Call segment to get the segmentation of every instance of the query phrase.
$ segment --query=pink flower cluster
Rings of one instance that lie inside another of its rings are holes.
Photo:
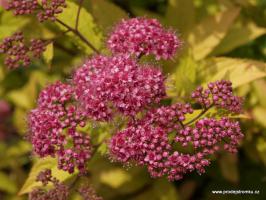
[[[182,153],[174,150],[170,141],[168,138],[168,133],[163,129],[159,127],[154,127],[146,125],[134,125],[136,126],[131,126],[113,136],[110,142],[110,152],[112,156],[115,156],[115,159],[125,164],[134,163],[138,165],[146,165],[152,177],[161,177],[167,174],[168,180],[178,180],[182,178],[184,174],[196,170],[200,173],[205,172],[204,166],[209,165],[209,161],[205,158],[203,153],[199,152],[194,154]]]
[[[124,20],[117,25],[112,32],[107,42],[108,46],[113,53],[118,54],[125,54],[127,55],[134,54],[138,57],[145,55],[154,55],[157,60],[162,59],[169,59],[173,57],[177,49],[181,47],[181,42],[172,30],[167,30],[162,27],[158,20],[154,19],[150,19],[142,17],[137,18],[133,18],[128,20]]]
[[[103,198],[97,195],[95,189],[91,187],[92,186],[84,185],[80,187],[78,191],[80,195],[81,195],[84,200],[103,200]]]
[[[49,200],[47,199],[56,200],[64,200],[68,199],[69,195],[69,188],[68,186],[64,184],[59,182],[59,180],[52,176],[51,170],[47,169],[45,170],[40,172],[38,175],[36,180],[42,183],[43,186],[45,186],[49,183],[52,183],[53,187],[53,188],[48,190],[37,188],[33,190],[33,191],[29,193],[29,200]]]
[[[96,120],[110,120],[114,111],[118,111],[127,116],[134,116],[140,111],[155,103],[159,103],[160,101],[165,95],[164,77],[162,73],[159,69],[149,65],[140,65],[134,60],[128,57],[122,56],[107,57],[105,56],[96,56],[89,60],[80,68],[75,72],[73,79],[76,89],[76,93],[88,116]]]
[[[58,166],[59,168],[72,173],[76,167],[82,172],[86,171],[85,165],[87,160],[91,157],[91,152],[90,139],[88,135],[85,135],[77,131],[77,128],[85,126],[85,119],[84,117],[75,104],[75,98],[73,94],[73,88],[69,85],[58,82],[49,86],[41,92],[38,101],[38,108],[31,111],[28,121],[29,123],[31,140],[35,153],[42,157],[49,156],[57,156],[59,161]]]
[[[204,90],[203,87],[198,87],[192,94],[192,98],[193,98],[199,103],[206,108],[207,108],[214,105],[215,106],[231,111],[229,112],[240,113],[242,110],[243,98],[239,97],[233,95],[232,83],[230,81],[223,80],[210,83],[208,84],[208,88]]]
[[[65,0],[41,0],[39,3],[38,0],[9,0],[8,4],[6,8],[8,10],[12,10],[15,16],[16,15],[35,14],[37,15],[39,21],[42,22],[48,20],[56,21],[56,15],[62,13],[64,8],[66,7],[66,3]]]
[[[50,182],[52,186],[53,187],[48,189],[34,188],[34,190],[33,191],[29,193],[29,200],[66,200],[70,198],[71,194],[71,187],[61,182],[56,178],[52,175],[52,171],[50,169],[46,169],[38,173],[36,180],[37,181],[42,183],[42,186],[47,186]],[[91,186],[87,184],[82,184],[84,185],[78,186],[77,191],[80,195],[82,200],[102,200],[102,198],[98,196],[97,195],[95,190]]]
[[[145,117],[142,121],[144,121],[146,125],[147,123],[152,125],[154,124],[158,125],[163,128],[169,132],[179,129],[181,125],[182,127],[182,122],[186,119],[185,115],[188,114],[192,114],[193,110],[190,104],[177,103],[169,106],[162,106],[158,108],[148,111]]]
[[[30,64],[31,60],[35,57],[40,57],[42,52],[44,52],[46,47],[46,42],[39,39],[33,39],[27,44],[22,33],[18,32],[9,37],[5,38],[1,44],[0,45],[0,53],[6,54],[6,57],[4,62],[8,67],[13,69],[19,67],[20,65],[27,66]]]
[[[237,146],[239,142],[243,137],[240,129],[239,122],[235,122],[228,119],[225,117],[219,120],[209,118],[205,118],[201,119],[196,122],[194,127],[187,126],[186,128],[179,131],[179,135],[176,136],[175,141],[181,143],[184,148],[190,144],[196,149],[200,149],[204,154],[208,154],[210,155],[214,153],[220,149],[219,145],[222,141],[224,143],[223,148],[228,151],[232,153],[237,153]]]
[[[185,114],[190,114],[194,111],[189,104],[182,104],[178,103],[171,106],[166,106],[150,111],[140,120],[129,123],[127,128],[115,134],[110,141],[109,146],[111,158],[127,165],[131,163],[138,165],[143,165],[147,167],[152,177],[161,177],[166,175],[170,181],[182,179],[185,174],[195,170],[200,174],[205,172],[205,167],[210,164],[210,156],[219,150],[222,145],[225,150],[233,153],[237,152],[236,148],[243,136],[238,122],[233,122],[227,118],[223,118],[219,120],[206,118],[198,120],[194,125],[185,125],[182,123],[185,119]],[[174,148],[178,144],[184,147],[193,147],[193,153],[183,152]],[[175,135],[174,139],[170,139],[170,133]]]
[[[38,1],[36,0],[8,0],[8,4],[6,9],[9,10],[13,10],[14,15],[19,15],[32,14],[38,7]]]
[[[45,20],[50,20],[55,21],[56,19],[56,15],[57,15],[63,12],[63,8],[65,8],[67,6],[65,0],[41,0],[41,2],[42,10],[38,12],[37,16],[40,22],[47,21]]]

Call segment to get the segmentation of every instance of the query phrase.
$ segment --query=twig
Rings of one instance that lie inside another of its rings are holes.
[[[185,126],[189,125],[204,115],[213,105],[211,105],[207,108],[204,108],[200,114],[193,119],[183,125]]]
[[[178,122],[181,126],[183,130],[185,127],[186,126],[182,123],[183,122],[178,120]]]
[[[75,29],[78,31],[79,20],[82,6],[84,0],[80,0],[77,14],[75,26]]]
[[[100,53],[85,37],[77,30],[68,25],[62,21],[58,19],[56,19],[57,22],[66,28],[68,28],[66,29],[72,32],[76,35],[88,46],[95,52],[98,54]]]

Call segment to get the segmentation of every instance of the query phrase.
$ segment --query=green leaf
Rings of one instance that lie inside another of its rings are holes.
[[[95,48],[100,49],[102,44],[102,34],[97,26],[94,22],[93,18],[89,12],[84,8],[81,8],[80,15],[78,30]],[[78,5],[70,1],[67,1],[67,8],[64,9],[64,12],[59,15],[58,18],[60,20],[69,26],[73,28],[75,28],[76,21],[76,17],[78,12]],[[71,32],[68,33],[74,43],[88,54],[95,52],[86,44],[77,36]],[[66,29],[65,27],[58,23],[57,24],[61,29],[65,31]]]
[[[244,59],[237,59],[231,58],[222,57],[218,58],[208,59],[204,66],[200,71],[200,75],[205,82],[205,84],[212,81],[218,81],[216,80],[226,79],[232,81],[234,89],[235,88],[251,82],[260,78],[262,78],[266,76],[266,63],[261,62],[252,60]]]
[[[9,101],[13,103],[15,107],[14,113],[12,117],[13,123],[19,133],[24,134],[27,130],[27,121],[26,121],[29,110],[33,108],[35,105],[39,90],[48,84],[58,79],[58,77],[52,75],[49,76],[43,72],[39,71],[34,71],[33,73],[32,71],[30,78],[28,82],[25,86],[21,88],[16,90],[12,90],[11,92],[7,93],[7,97]]]
[[[171,97],[174,97],[186,94],[190,92],[194,89],[195,85],[197,68],[198,68],[198,64],[193,58],[191,55],[187,55],[182,57],[176,69],[168,78],[167,84],[168,86],[167,94]]]
[[[265,94],[266,88],[266,81],[263,79],[259,79],[261,80],[254,81],[252,85],[252,86],[254,90],[254,95],[256,95],[261,106],[262,105],[265,109],[266,107],[266,92]]]
[[[217,47],[213,50],[212,55],[220,55],[224,53],[228,52],[240,46],[248,43],[260,36],[266,33],[266,29],[264,28],[259,27],[255,24],[252,22],[247,22],[245,19],[245,22],[241,23],[237,23],[230,29],[228,33]]]
[[[177,29],[177,31],[181,33],[182,37],[185,37],[188,32],[193,28],[195,21],[195,10],[193,0],[170,0],[166,12],[164,22],[168,25],[176,29]]]
[[[49,43],[46,47],[46,49],[43,53],[43,57],[46,63],[50,66],[54,55],[54,52],[53,43]]]
[[[32,168],[30,173],[26,181],[19,192],[19,195],[22,195],[30,192],[36,187],[42,186],[40,182],[36,182],[37,175],[42,171],[46,169],[51,169],[52,171],[52,175],[62,182],[76,175],[76,173],[70,174],[69,173],[62,170],[59,170],[57,167],[57,160],[54,158],[49,157],[45,158],[42,158],[37,161]]]
[[[100,194],[103,194],[104,199],[125,199],[123,198],[118,198],[117,195],[123,195],[132,193],[140,189],[150,182],[150,177],[146,169],[140,167],[120,168],[122,166],[109,160],[98,154],[96,154],[93,158],[88,164],[88,168],[91,172],[92,176],[90,181],[95,185]]]
[[[27,24],[30,22],[29,18],[21,17],[14,17],[13,13],[11,12],[3,12],[0,16],[0,40],[13,34],[14,32],[19,31]]]
[[[129,181],[133,178],[128,172],[123,169],[119,168],[115,168],[109,171],[105,171],[100,174],[100,180],[102,183],[107,185],[113,188],[118,188],[124,184]]]
[[[266,119],[265,121],[266,117],[266,108],[260,107],[255,107],[252,112],[255,119],[258,123],[265,127],[266,127]]]
[[[28,82],[25,86],[19,89],[15,90],[13,90],[7,94],[7,98],[18,107],[26,109],[30,109],[34,107],[38,93],[38,89],[42,88],[43,87],[48,83],[52,82],[58,78],[55,76],[49,76],[43,72],[39,71],[33,71]]]
[[[16,145],[9,147],[7,151],[6,152],[6,156],[14,158],[16,156],[20,156],[24,154],[29,153],[31,150],[31,146],[28,142],[21,140],[23,141],[19,141]]]
[[[94,17],[96,22],[100,25],[103,30],[108,31],[113,25],[119,21],[124,18],[128,18],[128,16],[126,12],[119,7],[112,3],[106,0],[91,0],[92,8],[92,14]]]
[[[0,172],[0,190],[3,191],[10,193],[15,193],[17,189],[17,188],[14,181],[12,181],[12,179],[4,173],[2,172]]]
[[[236,7],[237,8],[231,8],[225,11],[214,16],[212,16],[208,17],[201,22],[189,36],[189,42],[192,47],[193,53],[194,58],[197,60],[204,58],[211,53],[214,48],[219,44],[226,34],[232,24],[239,14],[240,10],[240,9]]]

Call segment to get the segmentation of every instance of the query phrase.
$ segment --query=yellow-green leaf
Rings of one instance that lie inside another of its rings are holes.
[[[185,95],[193,90],[195,86],[196,76],[198,65],[198,64],[193,58],[191,55],[186,55],[181,58],[179,64],[176,69],[168,78],[167,85],[168,85],[167,89],[167,93],[170,97],[174,97],[182,95]]]
[[[192,47],[193,53],[194,58],[197,60],[204,58],[211,53],[214,48],[219,44],[226,34],[232,24],[239,14],[240,10],[238,7],[235,7],[218,14],[217,15],[208,17],[201,22],[189,36],[189,42]]]
[[[266,63],[261,62],[247,59],[238,59],[222,57],[221,58],[217,58],[209,59],[206,63],[204,67],[205,68],[200,71],[200,75],[204,80],[205,78],[205,85],[209,82],[224,79],[230,80],[233,84],[233,87],[236,88],[240,86],[251,82],[260,78],[262,78],[266,76]]]
[[[266,127],[266,108],[260,107],[255,107],[253,110],[253,115],[256,121],[262,125],[262,126]]]
[[[115,168],[109,171],[103,171],[105,172],[101,173],[100,178],[101,182],[107,185],[108,185],[113,188],[118,188],[124,184],[129,181],[133,178],[128,172],[120,168]]]
[[[69,173],[58,169],[57,166],[57,160],[54,158],[49,157],[45,158],[42,158],[37,161],[32,168],[30,173],[26,181],[23,186],[19,192],[19,195],[22,195],[30,192],[36,187],[42,186],[40,182],[36,182],[36,178],[38,174],[42,171],[46,169],[51,169],[52,171],[52,175],[61,181],[64,181],[70,178],[75,175],[76,175],[76,173],[70,174]]]
[[[49,43],[46,47],[46,49],[43,54],[43,57],[46,63],[49,65],[51,64],[54,54],[53,43]]]
[[[39,71],[34,71],[31,75],[30,79],[27,84],[23,87],[19,89],[15,90],[12,91],[7,94],[8,99],[17,106],[21,108],[28,109],[30,109],[34,107],[38,93],[38,89],[39,89],[45,86],[46,84],[56,80],[57,76],[49,76],[43,72]]]
[[[17,31],[19,31],[30,21],[28,18],[22,17],[14,17],[13,13],[11,12],[3,12],[0,16],[0,40],[1,40],[6,37],[10,36],[12,34]]]
[[[14,180],[10,179],[12,178],[7,176],[9,175],[4,174],[6,173],[0,172],[0,191],[4,191],[10,193],[15,193],[17,188],[16,187]]]
[[[193,0],[170,0],[166,12],[164,22],[165,20],[165,24],[177,29],[177,31],[183,36],[181,37],[185,37],[187,33],[191,30],[195,22],[195,12]]]
[[[255,95],[256,95],[261,106],[262,105],[265,109],[266,107],[266,91],[265,93],[266,89],[266,80],[262,79],[260,79],[258,80],[253,82],[252,86],[253,86]]]
[[[228,32],[228,33],[217,47],[213,50],[212,55],[219,55],[230,51],[234,49],[239,46],[243,45],[249,42],[266,33],[266,28],[262,28],[257,26],[257,25],[252,22],[248,22],[246,21],[244,22],[240,22],[235,24]]]
[[[112,26],[123,18],[127,18],[128,17],[127,13],[120,8],[114,4],[107,0],[91,0],[92,8],[92,13],[96,21],[103,29],[107,31],[111,29]]]

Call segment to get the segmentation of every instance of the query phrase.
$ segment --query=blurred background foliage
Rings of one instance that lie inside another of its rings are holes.
[[[168,76],[168,93],[174,101],[185,100],[193,89],[198,85],[223,78],[231,80],[238,94],[245,97],[245,117],[241,120],[241,124],[245,138],[237,155],[219,154],[208,169],[206,174],[200,175],[193,173],[186,176],[183,180],[171,183],[164,179],[152,180],[144,168],[132,168],[126,169],[117,164],[108,162],[107,156],[103,156],[106,152],[106,145],[102,145],[94,158],[87,165],[92,174],[91,183],[102,197],[108,200],[144,199],[161,200],[216,199],[266,199],[266,70],[266,0],[115,0],[111,1],[103,0],[86,0],[81,18],[80,31],[98,48],[105,52],[103,41],[110,31],[113,24],[123,18],[138,16],[156,17],[165,25],[173,28],[183,40],[183,46],[176,58],[171,61],[158,63]],[[14,17],[12,13],[0,8],[0,40],[21,29],[27,38],[36,38],[51,39],[57,37],[57,41],[49,45],[41,60],[36,60],[27,68],[20,68],[10,71],[3,64],[3,57],[0,58],[0,200],[19,200],[27,199],[26,193],[39,184],[35,182],[36,173],[44,168],[49,167],[60,180],[71,181],[73,176],[57,170],[55,160],[51,158],[39,160],[31,156],[31,145],[26,141],[27,131],[26,117],[30,109],[34,108],[39,91],[46,85],[57,80],[67,80],[71,78],[70,74],[91,52],[78,38],[70,34],[63,35],[59,32],[64,29],[60,25],[52,23],[39,24],[34,17]],[[67,0],[69,7],[60,15],[60,19],[69,24],[74,24],[74,16],[78,7],[75,0]],[[212,190],[239,190],[260,190],[260,195],[218,195],[212,194]],[[91,131],[98,142],[108,139],[108,127],[95,131],[101,135],[93,133],[95,128]],[[81,199],[74,195],[73,199]]]

